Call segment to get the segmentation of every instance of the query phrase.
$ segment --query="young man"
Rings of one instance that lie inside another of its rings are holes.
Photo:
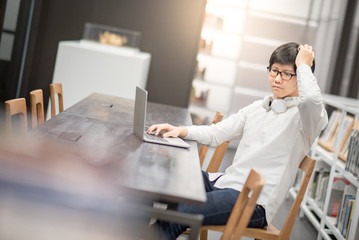
[[[265,228],[272,219],[294,181],[300,162],[309,151],[314,140],[326,126],[328,119],[327,114],[323,106],[321,93],[314,74],[314,53],[311,46],[294,43],[288,43],[278,47],[272,54],[269,61],[268,73],[269,81],[273,94],[251,104],[217,124],[209,126],[176,127],[168,124],[160,124],[151,126],[148,130],[149,133],[153,131],[166,137],[174,137],[178,136],[186,139],[195,140],[203,144],[214,146],[237,137],[241,139],[231,166],[226,169],[225,173],[203,173],[204,182],[207,194],[207,202],[201,207],[185,205],[179,205],[178,211],[193,213],[200,213],[204,215],[203,225],[225,225],[228,219],[237,197],[243,186],[251,168],[255,168],[264,175],[266,182],[258,201],[248,227]],[[176,239],[187,227],[173,223],[159,222],[160,228],[166,239]]]

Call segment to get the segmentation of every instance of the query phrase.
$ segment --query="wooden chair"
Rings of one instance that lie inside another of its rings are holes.
[[[302,161],[299,167],[305,174],[300,187],[286,220],[281,230],[278,230],[277,228],[270,224],[267,229],[251,228],[246,228],[244,231],[243,236],[251,237],[257,239],[289,239],[296,217],[300,208],[301,203],[305,194],[307,187],[313,171],[316,161],[308,156],[306,156]]]
[[[30,92],[31,111],[32,117],[32,128],[34,128],[43,123],[44,121],[44,115],[43,96],[43,91],[40,89],[36,90],[34,90]]]
[[[206,171],[207,172],[218,172],[219,168],[229,144],[229,140],[216,147]],[[205,145],[201,145],[199,152],[200,164],[201,168],[202,166],[205,158],[208,151],[209,147]],[[211,123],[215,124],[219,122],[223,119],[223,114],[220,112],[216,112],[214,119]],[[183,234],[190,234],[190,229],[189,229],[185,231],[184,230]]]
[[[216,147],[206,171],[209,172],[218,172],[218,170],[222,161],[229,144],[229,141],[227,141]],[[202,168],[203,163],[209,147],[203,144],[200,148],[199,152],[200,164]],[[216,112],[216,114],[212,123],[215,124],[219,122],[223,119],[223,114],[220,112]]]
[[[253,213],[258,198],[261,192],[264,185],[265,181],[264,177],[258,172],[256,170],[252,169],[249,174],[242,190],[237,199],[233,209],[229,218],[226,225],[216,226],[215,225],[203,226],[201,228],[201,232],[200,239],[207,239],[208,230],[224,232],[223,233],[221,240],[234,239],[240,239],[246,226],[247,226]]]
[[[300,187],[286,220],[283,227],[281,231],[280,231],[272,225],[270,224],[267,229],[255,228],[244,228],[244,231],[242,233],[243,236],[250,237],[256,239],[289,239],[291,232],[293,226],[306,190],[311,176],[314,169],[315,163],[316,161],[308,156],[306,156],[302,161],[299,167],[305,174]],[[224,226],[204,226],[203,230],[224,231]],[[207,239],[207,231],[202,231],[200,236],[201,236],[200,240]],[[230,220],[229,218],[227,226]]]
[[[23,133],[27,132],[28,128],[27,123],[27,115],[26,102],[25,98],[17,98],[19,99],[14,99],[6,101],[5,102],[6,122],[6,128],[8,133],[10,134],[14,132],[12,121],[13,116],[18,115],[20,116],[20,125],[21,129],[20,133]]]
[[[58,96],[59,109],[59,113],[60,113],[64,110],[63,103],[63,95],[62,84],[60,83],[52,83],[54,84],[50,84],[50,90],[51,108],[51,117],[53,117],[56,115],[55,98],[55,94],[59,95]]]

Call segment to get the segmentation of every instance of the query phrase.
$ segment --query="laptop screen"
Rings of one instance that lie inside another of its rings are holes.
[[[147,91],[137,86],[136,89],[135,104],[134,113],[133,130],[134,134],[143,139],[143,137],[145,129],[146,109],[147,105],[147,95],[148,95]]]

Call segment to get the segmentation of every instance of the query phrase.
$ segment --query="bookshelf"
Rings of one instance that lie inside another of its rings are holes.
[[[275,48],[284,43],[292,41],[299,41],[315,43],[315,37],[320,28],[318,22],[314,23],[312,19],[317,21],[321,18],[320,7],[317,2],[309,0],[289,2],[284,0],[277,1],[275,5],[279,4],[281,8],[276,7],[265,0],[252,1],[246,0],[208,0],[199,45],[199,51],[197,55],[197,64],[194,79],[192,83],[192,91],[189,108],[192,114],[199,120],[198,124],[202,124],[201,120],[212,119],[216,111],[220,111],[227,116],[250,104],[256,100],[262,99],[266,96],[271,94],[270,86],[267,82],[266,68],[271,54]]]
[[[312,177],[311,182],[301,207],[301,214],[306,215],[309,220],[318,231],[318,240],[323,239],[354,240],[359,238],[358,228],[359,208],[359,151],[358,142],[353,141],[359,137],[353,133],[355,129],[359,129],[359,100],[324,94],[323,95],[324,102],[327,108],[332,109],[329,119],[328,127],[325,129],[312,148],[311,156],[317,160],[317,164]]]

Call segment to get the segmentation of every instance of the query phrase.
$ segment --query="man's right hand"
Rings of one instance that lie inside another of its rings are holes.
[[[298,67],[303,64],[306,64],[310,66],[311,67],[313,63],[314,57],[314,52],[312,48],[312,46],[305,44],[306,45],[301,45],[298,47],[298,51],[299,51],[297,55],[295,63],[297,67]]]
[[[183,127],[176,127],[166,123],[164,124],[155,124],[148,128],[147,133],[150,134],[154,132],[156,136],[160,134],[164,137],[178,137],[183,138],[187,136],[187,128]]]

